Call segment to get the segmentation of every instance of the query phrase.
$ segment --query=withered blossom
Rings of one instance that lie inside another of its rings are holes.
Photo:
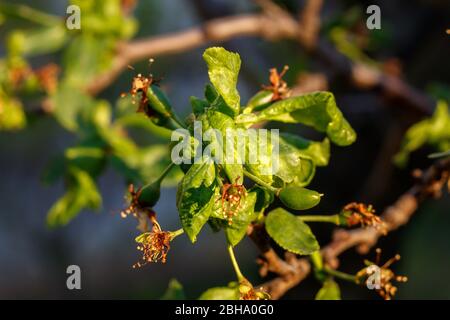
[[[375,287],[376,292],[385,300],[391,300],[396,293],[398,289],[393,283],[394,281],[400,283],[405,282],[408,280],[406,276],[395,275],[395,274],[389,267],[395,262],[400,260],[400,255],[396,255],[390,259],[380,266],[380,261],[381,249],[377,248],[376,251],[377,254],[375,263],[367,260],[365,261],[366,267],[359,271],[356,275],[356,279],[357,283],[363,284],[367,285],[371,278],[377,272],[379,272],[379,278],[374,280],[376,280]]]
[[[261,288],[257,289],[255,289],[251,283],[247,280],[243,280],[239,285],[240,300],[268,300],[270,299],[270,295]]]
[[[291,91],[286,82],[282,79],[285,74],[289,68],[288,66],[284,66],[283,70],[279,74],[276,68],[271,68],[269,78],[270,85],[264,85],[261,87],[265,90],[273,91],[272,101],[276,101],[284,99],[290,97]]]
[[[367,227],[369,226],[374,227],[381,231],[382,233],[386,234],[387,232],[385,224],[380,217],[375,214],[375,210],[372,205],[368,205],[361,203],[352,202],[346,205],[341,211],[341,215],[344,219],[347,226],[351,226],[360,225],[363,227]]]
[[[241,204],[241,200],[246,194],[246,190],[244,185],[238,183],[239,177],[237,177],[235,183],[231,184],[227,183],[222,186],[222,192],[221,199],[222,211],[225,217],[228,221],[228,225],[232,225],[232,220],[234,216],[236,216]]]
[[[170,248],[170,242],[172,238],[171,232],[163,231],[158,223],[153,219],[153,224],[152,231],[144,234],[139,237],[139,243],[137,249],[142,252],[143,255],[140,261],[133,265],[133,268],[138,268],[143,266],[148,263],[162,261],[160,262],[165,263],[167,259],[167,254]]]

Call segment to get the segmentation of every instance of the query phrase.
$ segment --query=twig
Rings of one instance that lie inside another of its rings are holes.
[[[387,231],[393,231],[406,224],[417,209],[420,203],[428,198],[437,198],[441,196],[442,190],[449,183],[450,173],[450,157],[437,162],[424,172],[416,171],[417,182],[406,192],[399,197],[397,201],[386,209],[381,216],[385,223]],[[270,246],[268,238],[261,237],[263,226],[253,226],[249,231],[249,235],[261,251],[261,267],[263,275],[270,271],[278,275],[277,277],[261,285],[270,294],[273,299],[277,299],[281,297],[290,289],[296,286],[307,277],[311,270],[311,264],[307,258],[296,258],[293,254],[288,254],[285,261],[279,257]],[[367,253],[376,243],[383,234],[380,230],[372,227],[352,230],[339,229],[335,231],[332,242],[320,250],[325,262],[329,267],[336,269],[338,265],[338,256],[343,252],[353,247],[357,247],[358,252],[362,254]]]
[[[261,37],[267,40],[289,39],[294,40],[327,63],[334,69],[343,74],[358,88],[366,90],[373,89],[380,89],[387,96],[417,111],[422,115],[429,115],[433,109],[434,103],[426,96],[406,83],[400,78],[369,67],[363,64],[355,64],[341,54],[327,42],[318,40],[320,1],[309,1],[300,17],[307,20],[299,22],[285,11],[270,1],[264,0],[258,0],[259,5],[264,9],[262,13],[248,14],[210,20],[203,25],[178,32],[119,44],[112,68],[104,74],[100,74],[87,88],[88,93],[95,95],[110,85],[128,65],[144,59],[158,56],[183,52],[205,45],[210,42],[219,43],[235,38],[245,36]]]

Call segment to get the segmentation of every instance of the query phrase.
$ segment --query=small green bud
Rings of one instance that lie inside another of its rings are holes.
[[[322,194],[319,193],[313,190],[307,189],[302,187],[294,186],[291,186],[281,189],[278,195],[283,204],[292,209],[299,210],[306,210],[311,208],[317,205],[320,201]]]
[[[156,181],[151,183],[143,187],[140,191],[138,198],[138,202],[141,207],[146,208],[150,208],[154,206],[158,201],[160,197],[161,182],[162,181],[158,180]]]

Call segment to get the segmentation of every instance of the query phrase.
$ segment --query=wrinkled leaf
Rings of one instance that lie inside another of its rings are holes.
[[[177,192],[177,205],[182,225],[184,230],[192,242],[195,242],[198,234],[203,226],[208,220],[211,214],[212,209],[214,205],[215,181],[215,177],[216,173],[214,164],[210,160],[206,160],[202,163],[198,164],[193,164],[187,172],[180,183]]]
[[[295,147],[298,151],[298,152],[311,158],[314,162],[316,166],[327,166],[329,162],[330,156],[330,143],[328,138],[325,138],[322,142],[312,141],[299,136],[287,133],[280,133],[280,136],[284,142],[289,144]]]
[[[204,52],[203,57],[208,67],[208,72],[210,80],[219,94],[224,100],[234,115],[237,115],[240,109],[240,97],[236,87],[241,62],[239,54],[230,52],[220,47],[213,47],[208,49]]]
[[[272,104],[263,110],[255,117],[250,114],[242,118],[239,122],[245,122],[249,121],[253,122],[266,121],[278,121],[290,123],[301,123],[312,127],[321,132],[326,132],[331,141],[338,145],[343,146],[349,145],[356,140],[356,134],[353,129],[341,113],[336,104],[334,96],[331,92],[315,92],[289,98],[278,101]]]
[[[288,185],[305,186],[309,184],[315,175],[315,164],[311,158],[305,154],[303,154],[295,147],[287,143],[283,139],[279,139],[279,168],[275,175],[282,180],[285,184],[278,186],[281,187]]]

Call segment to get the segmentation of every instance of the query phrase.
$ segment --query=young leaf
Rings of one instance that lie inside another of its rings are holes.
[[[215,166],[211,160],[205,160],[199,164],[193,164],[187,172],[180,183],[177,192],[177,205],[182,225],[184,230],[192,242],[195,242],[198,234],[203,226],[208,220],[214,205],[215,181]]]
[[[238,114],[240,109],[240,97],[236,88],[239,70],[240,68],[241,62],[239,54],[230,52],[220,47],[213,47],[208,49],[204,52],[203,57],[208,67],[208,72],[210,80],[221,97],[223,98],[227,105],[231,110],[234,116]]]
[[[445,151],[450,149],[450,115],[447,103],[443,101],[439,101],[432,117],[429,118],[416,123],[408,129],[403,139],[401,148],[393,160],[398,166],[402,167],[407,164],[410,153],[418,149],[424,145],[427,144],[437,147],[438,151]]]
[[[315,299],[318,300],[341,300],[341,296],[340,289],[338,285],[332,278],[328,278],[328,279],[324,281],[322,288],[320,289],[316,295]]]
[[[186,298],[183,288],[183,286],[174,278],[170,280],[168,287],[165,292],[161,298],[161,300],[185,300]]]
[[[338,145],[343,146],[349,145],[356,140],[356,134],[353,129],[341,113],[336,104],[334,96],[331,92],[314,92],[299,96],[291,97],[274,103],[260,112],[257,117],[257,121],[278,121],[290,123],[301,123],[312,127],[321,132],[326,132],[331,141]]]
[[[287,133],[280,133],[281,139],[286,143],[296,148],[300,154],[305,155],[311,158],[314,162],[316,166],[327,166],[329,162],[330,156],[330,143],[328,138],[325,138],[322,142],[312,141],[304,138],[293,134]]]
[[[282,208],[278,208],[272,211],[266,216],[265,225],[266,229],[271,238],[279,245],[283,248],[291,252],[302,255],[308,255],[319,249],[319,245],[309,226],[292,214]]]
[[[315,174],[315,164],[310,157],[302,153],[295,147],[287,143],[283,139],[279,139],[279,167],[275,175],[281,179],[284,183],[281,187],[287,185],[306,186],[311,182]]]
[[[55,203],[49,211],[47,217],[47,223],[51,228],[60,225],[65,225],[77,215],[82,209],[87,208],[93,209],[98,208],[101,204],[101,197],[94,182],[88,173],[84,171],[72,167],[70,170],[71,177],[67,193]]]
[[[210,144],[213,145],[215,144],[221,155],[217,154],[211,154],[214,156],[222,158],[223,167],[226,174],[231,183],[242,183],[243,179],[243,167],[238,160],[238,154],[235,147],[236,143],[235,139],[230,139],[229,143],[233,143],[232,148],[234,151],[234,158],[232,162],[228,161],[224,158],[226,149],[226,142],[227,131],[234,134],[235,126],[233,119],[227,115],[219,111],[212,109],[210,109],[198,117],[198,121],[202,121],[202,127],[205,133],[210,129],[217,129],[221,134],[222,139],[218,139],[214,134],[210,136]]]

